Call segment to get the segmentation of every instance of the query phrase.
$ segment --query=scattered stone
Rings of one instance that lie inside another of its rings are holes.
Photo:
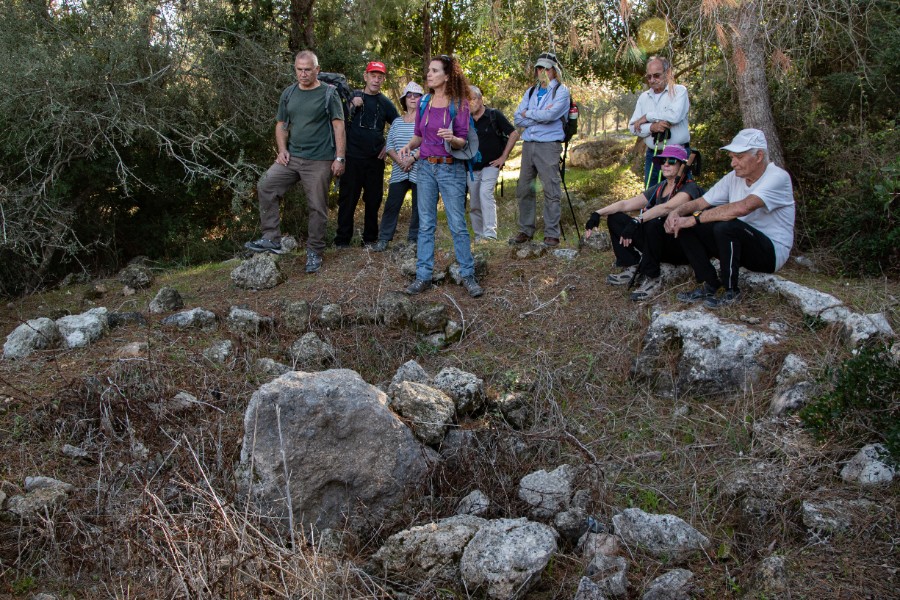
[[[472,374],[453,367],[445,367],[434,378],[433,385],[444,392],[454,400],[458,415],[466,415],[474,413],[483,408],[485,397],[483,380]]]
[[[178,290],[169,286],[163,286],[157,293],[149,305],[149,311],[154,314],[158,314],[166,312],[170,312],[182,309],[185,305],[182,297]]]
[[[342,325],[343,316],[341,306],[338,304],[333,303],[324,305],[319,314],[318,319],[319,323],[328,329],[339,329]]]
[[[474,263],[474,274],[479,281],[487,275],[487,262],[485,256],[478,254],[473,255]],[[447,270],[447,277],[457,285],[462,285],[463,279],[460,271],[460,267],[457,262],[453,262]]]
[[[25,477],[25,492],[30,493],[37,490],[44,489],[60,489],[65,492],[68,493],[74,490],[74,486],[51,477],[43,476]]]
[[[58,600],[57,596],[53,594],[43,592],[41,593],[37,593],[33,596],[32,596],[31,600]]]
[[[881,444],[870,444],[863,447],[844,467],[841,472],[841,476],[844,481],[850,483],[856,483],[863,486],[874,486],[886,484],[890,484],[893,480],[895,473],[894,467],[889,464],[890,455],[886,447]]]
[[[809,376],[809,368],[807,363],[798,355],[792,353],[787,355],[776,378],[776,384],[780,386],[785,386],[800,381],[805,381]]]
[[[214,343],[203,351],[203,356],[211,362],[218,364],[224,364],[228,358],[233,354],[233,344],[231,340],[223,340]]]
[[[693,572],[685,569],[674,569],[658,577],[652,581],[645,591],[642,600],[691,600],[694,596],[696,589],[692,582],[693,578]]]
[[[681,418],[689,416],[691,412],[691,407],[687,404],[678,404],[675,408],[672,415],[676,418]]]
[[[573,600],[607,600],[607,597],[604,593],[602,588],[587,577],[582,577]]]
[[[561,538],[571,544],[575,544],[587,531],[587,514],[583,509],[577,508],[570,508],[570,509],[559,512],[554,516],[553,523],[554,527],[559,534]]]
[[[301,368],[304,369],[314,369],[321,368],[334,362],[336,357],[335,349],[331,344],[323,340],[315,333],[309,332],[293,343],[289,350],[289,355],[293,362],[293,369]]]
[[[543,571],[557,550],[556,532],[548,526],[523,519],[501,519],[489,521],[479,529],[466,546],[460,562],[460,571],[467,590],[484,589],[490,599],[519,600],[539,581]]]
[[[296,525],[318,529],[344,527],[356,532],[383,521],[406,500],[412,487],[423,482],[436,455],[416,440],[408,427],[388,408],[385,394],[366,382],[354,371],[338,369],[316,373],[290,372],[260,387],[252,396],[244,417],[244,432],[238,477],[242,493],[248,493],[262,513],[278,518],[286,528],[287,506],[292,506]],[[285,503],[284,472],[291,473],[290,487],[291,503]]]
[[[487,524],[486,520],[470,515],[459,515],[428,524],[414,527],[390,536],[372,558],[374,564],[393,579],[404,583],[415,584],[430,582],[435,586],[445,586],[455,589],[463,588],[459,564],[465,548],[478,531]]]
[[[789,581],[784,556],[772,555],[761,561],[754,573],[753,584],[756,592],[760,592],[767,597],[777,597],[788,592]]]
[[[755,331],[743,326],[725,322],[705,310],[697,309],[675,312],[665,312],[657,306],[654,310],[652,322],[644,338],[642,351],[632,366],[632,376],[652,382],[660,393],[677,397],[690,392],[697,396],[716,395],[736,391],[748,391],[756,385],[765,369],[758,359],[764,347],[778,343],[773,336]],[[665,372],[673,351],[678,353],[675,374]]]
[[[630,508],[613,517],[613,524],[616,533],[626,544],[642,547],[658,557],[675,557],[709,547],[710,543],[709,539],[679,517],[666,514],[649,514],[637,508]]]
[[[530,242],[524,244],[513,246],[511,253],[512,258],[521,260],[538,258],[547,253],[548,247],[534,242]]]
[[[662,282],[667,287],[676,285],[692,279],[694,273],[689,265],[674,265],[667,263],[660,264]]]
[[[197,328],[204,330],[214,330],[217,326],[217,321],[216,316],[213,312],[200,308],[195,308],[190,310],[178,312],[163,319],[161,323],[164,326],[173,326],[179,329]]]
[[[458,323],[452,320],[448,320],[444,330],[445,339],[448,344],[459,342],[462,338],[463,330],[462,326]]]
[[[479,490],[474,490],[460,501],[456,509],[455,514],[462,515],[484,516],[489,510],[491,506],[490,499],[484,493]]]
[[[226,321],[226,325],[230,331],[250,336],[256,336],[270,331],[274,329],[274,320],[270,317],[264,317],[255,312],[250,310],[232,306]]]
[[[433,446],[438,445],[443,439],[449,423],[451,423],[455,415],[454,401],[442,392],[424,384],[406,381],[401,383],[396,387],[392,398],[389,404],[393,410],[408,420],[414,433],[423,443]]]
[[[596,251],[603,252],[611,249],[611,241],[609,235],[606,231],[594,232],[589,238],[582,238],[581,243],[581,247]]]
[[[319,532],[314,541],[316,549],[320,552],[334,556],[341,556],[355,552],[359,544],[359,538],[352,532],[340,529],[326,528]]]
[[[431,334],[440,332],[444,332],[449,319],[446,305],[439,303],[431,303],[419,310],[412,318],[412,326],[418,332],[425,334]]]
[[[108,313],[107,318],[108,327],[111,329],[129,325],[135,325],[144,327],[147,326],[147,321],[144,315],[141,313],[133,311],[117,313]]]
[[[293,369],[289,366],[278,362],[270,358],[258,358],[255,364],[256,369],[261,373],[269,376],[273,378],[284,374]]]
[[[776,464],[770,462],[760,461],[752,464],[741,466],[724,478],[721,488],[722,493],[729,498],[739,501],[741,509],[745,516],[761,521],[776,513],[786,493],[789,477],[783,468]]]
[[[620,545],[616,536],[604,533],[595,533],[588,531],[581,538],[578,542],[577,548],[586,562],[590,563],[596,555],[613,556],[619,555],[620,550]]]
[[[753,325],[757,325],[761,323],[761,317],[749,316],[744,314],[740,314],[739,320],[745,323]]]
[[[413,312],[413,306],[408,296],[401,292],[388,292],[377,299],[376,308],[379,320],[389,327],[401,327],[406,325],[412,316]]]
[[[627,561],[622,557],[617,556],[611,557],[601,554],[597,554],[586,568],[586,575],[606,594],[613,596],[623,596],[627,594]]]
[[[878,509],[876,504],[867,500],[834,500],[819,502],[803,501],[801,507],[802,519],[805,526],[812,532],[825,535],[841,533],[850,529],[853,523],[854,513],[873,511]]]
[[[436,333],[424,337],[423,342],[429,346],[437,350],[441,350],[447,346],[447,341],[446,336],[442,333]]]
[[[89,455],[87,451],[79,447],[74,446],[69,444],[65,444],[61,450],[62,454],[70,458],[77,459],[87,459]]]
[[[430,378],[425,370],[414,360],[410,360],[399,367],[393,378],[388,390],[388,395],[394,395],[399,384],[406,381],[427,384],[430,382]]]
[[[9,497],[6,509],[22,518],[30,518],[44,515],[49,512],[53,512],[64,504],[68,494],[74,489],[72,485],[47,477],[27,477],[25,481],[25,494]]]
[[[174,396],[165,406],[166,409],[171,412],[176,413],[191,409],[202,404],[195,396],[185,391],[181,391]]]
[[[768,324],[769,329],[777,334],[783,335],[787,334],[790,328],[788,324],[781,321],[773,321]]]
[[[545,469],[537,471],[523,477],[520,482],[518,493],[518,497],[527,503],[531,508],[530,513],[537,518],[551,518],[557,513],[567,508],[572,494],[572,485],[576,476],[576,469],[570,465],[565,464],[548,473]]]
[[[576,259],[578,255],[578,250],[574,249],[569,249],[557,248],[552,251],[553,256],[563,260],[572,261]]]
[[[521,392],[506,393],[495,402],[505,421],[513,428],[517,430],[524,430],[530,425],[533,417],[532,410],[531,395]]]
[[[416,264],[417,260],[413,257],[414,258],[407,258],[401,261],[399,268],[401,274],[407,277],[416,277]]]
[[[260,253],[255,255],[250,259],[244,261],[231,272],[231,279],[237,287],[250,290],[261,290],[274,288],[285,280],[280,270],[277,259],[270,253]]]
[[[288,302],[283,305],[282,314],[282,318],[287,329],[295,333],[306,331],[309,325],[312,311],[312,307],[308,301],[296,301],[294,302]]]
[[[128,297],[133,296],[137,293],[136,289],[126,285],[122,288],[121,292],[122,296]]]
[[[148,351],[148,344],[145,342],[132,342],[116,350],[115,354],[115,358],[119,359],[142,358],[146,356]]]
[[[298,242],[294,236],[288,235],[282,235],[280,242],[283,250],[288,253],[293,251],[299,246]]]
[[[153,282],[153,276],[151,271],[145,264],[139,263],[132,263],[120,271],[117,277],[118,281],[126,287],[136,290],[148,287]]]
[[[81,272],[77,273],[68,273],[59,283],[58,287],[63,288],[78,284],[87,284],[90,280],[90,275],[85,272]]]
[[[574,493],[570,502],[570,507],[579,509],[586,512],[589,510],[591,503],[591,495],[589,491],[585,489],[579,489]]]
[[[8,359],[20,359],[28,356],[35,351],[56,347],[60,341],[60,333],[57,324],[49,318],[42,317],[35,319],[31,319],[20,325],[8,335],[4,344],[4,357]]]
[[[107,308],[99,307],[78,315],[73,315],[60,318],[56,322],[65,347],[70,348],[84,347],[100,339],[108,331]]]
[[[813,383],[804,381],[785,386],[787,387],[777,389],[771,401],[769,410],[772,415],[779,416],[795,412],[799,410],[808,404],[811,398],[815,396],[818,390],[818,386]]]

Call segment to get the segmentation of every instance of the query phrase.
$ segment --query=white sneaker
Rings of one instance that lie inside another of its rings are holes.
[[[624,270],[617,274],[611,274],[607,276],[606,280],[608,284],[617,286],[622,285],[628,285],[632,280],[637,270],[637,265],[633,265],[625,268]]]
[[[662,277],[649,278],[643,275],[641,285],[630,295],[631,301],[640,302],[652,299],[661,293],[663,288],[662,281]]]

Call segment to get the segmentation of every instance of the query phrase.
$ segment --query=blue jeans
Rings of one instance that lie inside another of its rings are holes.
[[[449,164],[434,164],[423,160],[419,165],[417,184],[419,223],[417,250],[416,279],[431,281],[434,264],[434,253],[438,195],[442,198],[448,223],[453,239],[455,254],[460,267],[460,273],[464,278],[474,274],[474,261],[470,246],[470,240],[465,215],[466,178],[467,174],[464,164],[460,161]]]

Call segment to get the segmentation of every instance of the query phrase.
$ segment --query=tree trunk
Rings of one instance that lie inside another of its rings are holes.
[[[301,50],[314,48],[314,20],[313,9],[315,0],[291,0],[290,7],[290,33],[289,46],[293,55]]]
[[[732,61],[735,68],[737,90],[744,127],[760,129],[765,135],[768,145],[770,159],[779,166],[784,167],[784,158],[772,111],[766,74],[766,55],[758,0],[745,0],[733,15],[732,52]]]
[[[432,52],[433,33],[431,26],[431,18],[429,1],[425,0],[422,13],[423,31],[424,59],[424,66],[423,73],[427,71],[427,67],[431,60]]]

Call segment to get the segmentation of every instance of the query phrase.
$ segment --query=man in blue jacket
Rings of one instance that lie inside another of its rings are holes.
[[[535,232],[536,209],[535,176],[540,178],[544,194],[543,218],[544,222],[544,245],[551,247],[559,246],[561,205],[561,179],[559,163],[564,141],[564,128],[570,105],[570,92],[560,81],[561,67],[554,53],[541,53],[535,64],[535,77],[538,83],[526,91],[514,114],[514,125],[525,129],[522,133],[523,145],[520,172],[516,193],[519,213],[519,232],[511,241],[516,244],[529,243]]]

